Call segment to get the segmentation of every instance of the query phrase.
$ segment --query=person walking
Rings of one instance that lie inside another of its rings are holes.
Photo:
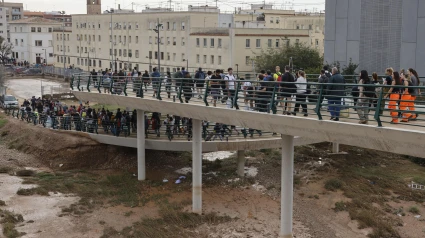
[[[307,96],[307,81],[305,77],[305,72],[301,71],[299,71],[298,74],[299,76],[297,80],[296,81],[297,92],[296,95],[296,102],[294,111],[292,114],[295,116],[298,111],[299,113],[299,108],[301,104],[301,106],[303,110],[304,116],[307,117],[307,115],[308,117],[306,100]]]
[[[414,105],[411,94],[414,94],[414,88],[408,88],[414,86],[410,75],[406,73],[405,75],[404,73],[404,79],[403,84],[405,87],[400,91],[401,97],[399,108],[402,112],[402,122],[409,122],[409,119],[412,119],[413,116],[416,115],[411,113],[412,109],[411,106]]]
[[[213,106],[216,107],[216,103],[220,96],[221,80],[222,79],[220,73],[221,72],[218,68],[215,72],[215,74],[211,76],[210,84],[211,88],[211,95],[213,99]]]
[[[154,91],[153,92],[153,97],[155,98],[157,95],[159,88],[160,84],[159,80],[160,82],[160,73],[158,72],[156,66],[154,69],[153,67],[153,72],[151,76],[152,80],[152,86]]]
[[[418,77],[417,71],[412,68],[409,68],[408,70],[410,75],[413,86],[419,86],[420,84],[419,75]],[[415,111],[415,103],[417,96],[418,96],[422,93],[421,92],[419,88],[415,88],[413,91],[413,93],[411,95],[411,101],[409,107],[411,111]],[[414,121],[417,119],[418,115],[419,114],[415,113],[411,116],[410,120]]]
[[[373,87],[369,87],[366,85],[371,84],[371,81],[366,70],[362,70],[360,74],[359,87],[358,85],[359,93],[359,97],[357,103],[357,112],[360,119],[359,124],[367,124],[369,119],[368,120],[369,107],[371,100],[375,94],[375,88]]]
[[[390,114],[392,118],[391,124],[397,124],[399,123],[398,118],[397,105],[400,99],[400,90],[403,84],[402,83],[399,73],[397,71],[393,72],[392,77],[391,87],[384,97],[384,98],[388,98],[389,96],[389,104],[388,108],[391,109]]]
[[[199,68],[195,75],[195,81],[196,89],[198,96],[199,99],[202,99],[203,91],[203,89],[205,85],[205,74],[202,70],[202,68]]]
[[[188,103],[192,97],[192,93],[193,81],[189,72],[186,72],[182,86],[184,88],[182,88],[185,99],[185,102]]]
[[[336,67],[335,67],[333,68],[332,69],[332,76],[329,80],[330,85],[327,88],[327,94],[326,96],[328,100],[329,106],[328,110],[329,109],[331,116],[330,120],[337,121],[339,121],[341,105],[341,98],[343,98],[345,94],[345,80]]]
[[[166,92],[169,99],[171,96],[171,89],[172,83],[171,74],[168,70],[165,77],[163,81],[165,85]]]
[[[143,85],[145,86],[145,92],[147,92],[147,85],[150,84],[150,78],[149,74],[147,70],[145,70],[143,75],[142,76]]]
[[[233,70],[232,68],[228,68],[228,73],[224,78],[226,84],[226,88],[228,99],[228,103],[230,103],[230,108],[233,108],[233,103],[235,95],[235,84],[236,78],[233,74]]]
[[[291,115],[290,111],[291,111],[292,94],[296,92],[296,85],[294,84],[295,80],[294,76],[290,72],[290,66],[288,65],[286,66],[285,67],[285,72],[282,76],[282,82],[279,87],[280,87],[280,91],[284,105],[283,115]]]

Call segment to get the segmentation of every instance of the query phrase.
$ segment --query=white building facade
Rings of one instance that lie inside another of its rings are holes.
[[[7,30],[8,23],[7,20],[7,13],[6,13],[8,9],[9,8],[5,7],[0,6],[0,36],[2,37],[7,41],[8,36],[7,32],[8,28]]]
[[[30,18],[9,22],[10,28],[10,43],[14,45],[12,56],[17,62],[26,61],[32,64],[40,64],[45,63],[50,64],[54,62],[53,53],[53,28],[61,27],[61,23],[43,18]]]

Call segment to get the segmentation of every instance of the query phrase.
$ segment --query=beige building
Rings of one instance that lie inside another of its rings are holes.
[[[24,17],[23,13],[24,13],[23,7],[23,3],[4,2],[4,0],[2,0],[0,4],[0,34],[3,38],[7,39],[8,42],[10,42],[10,31],[9,22],[16,20],[23,19]]]
[[[160,58],[161,72],[167,71],[174,72],[177,67],[188,66],[191,73],[200,66],[204,69],[226,69],[230,67],[237,68],[241,71],[252,72],[255,58],[263,50],[279,48],[298,42],[310,44],[323,53],[323,28],[324,22],[321,16],[300,16],[291,11],[272,10],[274,19],[279,16],[279,23],[274,25],[268,22],[271,13],[265,13],[258,18],[256,14],[253,21],[243,17],[251,17],[249,13],[241,11],[237,14],[220,14],[218,10],[210,7],[190,7],[188,12],[174,12],[169,9],[148,9],[140,13],[110,13],[72,16],[72,32],[66,32],[64,44],[61,39],[62,32],[53,32],[56,65],[61,68],[64,61],[69,65],[87,70],[106,68],[121,69],[128,69],[136,67],[140,70],[149,70],[158,65],[158,57]],[[62,47],[69,48],[64,57],[61,51],[55,52]],[[159,35],[154,31],[159,21],[161,25]],[[158,54],[158,41],[160,49]]]

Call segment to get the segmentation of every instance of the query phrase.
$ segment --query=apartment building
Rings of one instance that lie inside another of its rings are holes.
[[[23,4],[21,3],[4,2],[4,0],[0,3],[0,25],[0,34],[3,38],[7,39],[8,42],[10,42],[10,36],[8,22],[21,19],[23,18]]]
[[[71,15],[67,14],[61,14],[65,12],[61,12],[58,11],[46,12],[26,11],[24,11],[24,16],[25,18],[38,17],[56,21],[59,22],[64,22],[62,23],[66,26],[65,27],[70,29],[72,26],[72,19]]]
[[[52,36],[54,27],[60,27],[62,23],[42,18],[26,18],[9,22],[10,30],[11,42],[14,46],[12,56],[17,61],[28,61],[30,64],[53,63],[53,41]]]
[[[262,50],[275,49],[299,42],[309,44],[319,34],[310,29],[296,29],[296,23],[293,28],[283,29],[273,25],[265,24],[269,27],[239,27],[238,14],[222,14],[216,9],[201,7],[191,7],[185,12],[175,12],[168,9],[148,9],[141,13],[117,13],[111,12],[102,14],[82,15],[72,15],[73,24],[69,39],[65,38],[65,44],[61,39],[62,32],[54,32],[55,65],[61,66],[65,60],[68,65],[88,70],[105,68],[122,69],[128,69],[136,67],[140,70],[150,70],[158,65],[158,57],[161,61],[161,72],[168,71],[173,72],[178,67],[189,66],[191,72],[200,67],[207,69],[225,69],[238,66],[239,71],[253,71],[252,63]],[[64,44],[71,49],[65,56],[57,50]],[[157,27],[159,22],[159,35],[154,31]],[[324,22],[318,29],[323,29]],[[261,18],[254,21],[261,22]],[[323,33],[321,40],[323,43]]]

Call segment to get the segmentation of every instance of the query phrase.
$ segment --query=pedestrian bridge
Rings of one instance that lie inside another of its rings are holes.
[[[217,122],[278,133],[281,135],[280,144],[282,151],[281,214],[281,237],[292,237],[293,181],[294,137],[310,138],[314,141],[325,141],[420,157],[425,157],[425,133],[423,117],[423,100],[421,95],[417,95],[415,108],[412,104],[405,105],[411,98],[403,97],[396,101],[388,99],[385,93],[391,86],[376,85],[370,86],[374,96],[367,98],[351,93],[356,84],[346,84],[341,91],[333,90],[332,84],[307,83],[308,92],[301,96],[288,91],[292,86],[285,83],[249,81],[233,81],[229,92],[224,89],[224,96],[232,97],[223,104],[219,101],[214,107],[213,97],[220,98],[220,87],[215,87],[215,82],[203,80],[181,79],[165,82],[161,79],[154,79],[153,86],[142,85],[140,79],[131,77],[115,78],[110,83],[94,82],[89,75],[75,75],[70,86],[79,100],[120,106],[138,110],[138,135],[144,135],[143,115],[145,111],[176,115],[193,119],[192,161],[193,177],[193,212],[202,213],[202,120]],[[137,136],[138,156],[138,172],[140,181],[145,179],[145,159],[144,153],[146,142],[143,136]],[[338,121],[328,120],[330,116],[326,109],[330,105],[327,99],[336,94],[339,102],[330,109],[333,114],[342,111]],[[404,115],[409,111],[420,116],[415,120],[408,119],[402,124],[390,124],[390,121],[400,121],[398,114]],[[295,101],[307,111],[297,115],[286,115],[285,104],[291,104],[289,111],[294,111]],[[368,124],[359,124],[359,118],[354,110],[361,110],[369,117]],[[369,105],[359,107],[354,103],[360,99],[368,100]],[[409,87],[417,90],[424,87]],[[216,85],[227,85],[219,82]]]

